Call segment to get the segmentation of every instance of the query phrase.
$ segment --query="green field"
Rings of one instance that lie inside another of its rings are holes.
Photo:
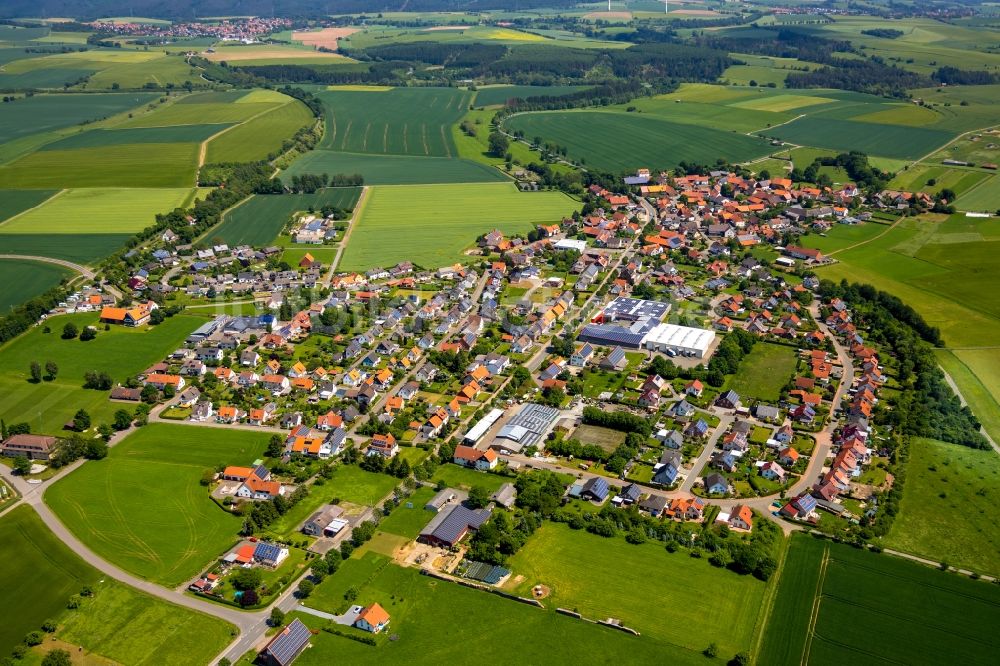
[[[39,151],[70,150],[82,148],[96,148],[134,144],[163,144],[200,142],[229,127],[228,123],[180,125],[140,128],[110,129],[100,129],[76,133],[42,147]],[[152,147],[148,150],[160,150]]]
[[[952,189],[961,199],[962,195],[968,191],[975,188],[986,180],[992,178],[989,174],[968,169],[951,168],[926,164],[918,164],[904,171],[899,172],[889,185],[892,189],[900,189],[908,191],[922,191],[931,194],[935,194],[944,188]],[[933,180],[933,184],[928,183]]]
[[[382,519],[379,524],[379,531],[411,539],[415,539],[435,514],[423,507],[436,494],[433,487],[420,487],[388,516]],[[406,505],[412,503],[412,508]]]
[[[572,94],[590,88],[586,86],[561,85],[549,86],[500,85],[479,88],[474,99],[474,104],[479,107],[498,105],[504,105],[509,99],[516,98],[525,99],[536,96],[562,96]]]
[[[311,210],[319,211],[323,206],[330,205],[345,209],[353,208],[357,202],[362,188],[327,188],[311,194],[256,195],[226,213],[222,223],[209,233],[209,238],[232,245],[248,244],[255,246],[270,245],[294,213]]]
[[[178,585],[197,573],[236,542],[242,519],[225,512],[208,497],[208,489],[199,484],[204,470],[225,464],[248,465],[263,454],[269,434],[179,425],[151,424],[144,427],[113,448],[105,460],[88,463],[50,488],[45,500],[70,530],[100,556],[137,575],[171,587]]]
[[[669,554],[660,544],[649,543],[634,546],[619,538],[606,539],[583,531],[574,531],[564,524],[546,523],[531,537],[526,545],[509,560],[508,566],[517,576],[524,576],[523,582],[509,584],[509,589],[525,596],[531,596],[531,587],[541,584],[552,589],[545,606],[575,609],[586,617],[596,619],[613,617],[651,639],[689,650],[693,656],[715,641],[721,655],[726,658],[750,647],[766,584],[753,578],[714,568],[705,559],[694,559],[681,552]],[[698,622],[687,621],[695,616]]]
[[[996,176],[990,176],[978,185],[969,189],[956,200],[956,207],[963,210],[994,213],[1000,209],[1000,182]]]
[[[954,134],[947,131],[932,128],[859,122],[817,115],[799,119],[785,125],[767,130],[767,134],[793,143],[841,151],[858,150],[869,154],[893,158],[916,159],[932,152],[952,139]]]
[[[0,576],[0,595],[7,619],[0,627],[0,652],[5,654],[30,631],[39,629],[44,620],[54,619],[58,624],[57,638],[97,655],[124,664],[170,664],[207,663],[230,641],[230,626],[224,621],[167,603],[101,576],[52,534],[31,508],[24,505],[0,519],[0,555],[5,563]],[[80,592],[84,586],[90,586],[96,593],[76,610],[65,610],[69,597]]]
[[[529,141],[537,136],[567,148],[569,157],[601,169],[617,171],[630,171],[640,167],[655,169],[675,167],[681,160],[712,164],[721,157],[731,162],[745,161],[769,154],[771,148],[766,141],[742,134],[664,120],[646,115],[623,114],[600,111],[561,111],[520,114],[507,119],[505,126],[508,130],[521,130]]]
[[[493,663],[502,648],[504,659],[513,663],[538,664],[621,663],[624,654],[633,663],[666,663],[695,666],[705,663],[705,657],[646,635],[635,637],[559,615],[550,609],[538,609],[483,592],[420,575],[416,569],[393,566],[386,557],[370,552],[345,561],[335,575],[326,578],[306,604],[331,612],[344,604],[343,594],[351,586],[359,587],[358,604],[378,602],[391,614],[391,632],[397,639],[383,642],[376,648],[378,663],[393,664],[421,663],[431,660],[442,663]],[[373,658],[373,648],[349,639],[322,632],[312,637],[313,648],[305,651],[296,662],[305,666],[327,664],[333,659],[362,664]],[[325,621],[302,613],[299,618],[311,627],[321,628]],[[483,640],[483,625],[472,618],[488,618],[489,640]]]
[[[1,259],[0,264],[0,313],[5,313],[13,306],[22,303],[43,293],[58,284],[63,278],[73,275],[72,271],[57,265],[27,260],[21,260]]]
[[[456,154],[451,135],[451,125],[457,122],[467,107],[472,94],[452,88],[396,88],[385,91],[325,91],[317,94],[326,107],[326,130],[320,148],[354,153],[389,154],[448,157]]]
[[[313,120],[312,114],[304,104],[296,99],[250,119],[242,124],[227,131],[209,142],[206,159],[210,163],[254,161],[267,158],[281,149],[283,142],[292,137],[299,129],[309,125]]]
[[[928,439],[912,438],[903,501],[890,533],[883,541],[887,547],[985,574],[1000,575],[1000,530],[993,514],[1000,498],[1000,457],[992,450],[982,451]]]
[[[432,479],[434,483],[443,483],[450,487],[468,490],[475,486],[481,486],[495,493],[504,482],[512,482],[512,479],[500,475],[481,472],[450,463],[439,465]]]
[[[991,663],[993,651],[992,628],[1000,617],[1000,591],[994,586],[886,555],[876,555],[839,544],[809,544],[810,537],[795,534],[779,583],[778,592],[763,643],[763,653],[757,662],[776,665],[855,663]],[[789,569],[794,564],[798,571],[790,577]]]
[[[989,346],[1000,337],[1000,293],[992,288],[993,242],[1000,239],[1000,221],[995,219],[971,218],[958,214],[953,216],[933,215],[902,219],[893,228],[864,244],[835,254],[838,263],[818,269],[820,278],[868,283],[896,295],[919,312],[928,323],[939,328],[948,348],[959,348],[953,352],[942,351],[939,357],[949,370],[974,411],[994,439],[1000,438],[1000,405],[994,392],[987,388],[1000,385],[1000,370],[991,354],[970,354],[961,359],[957,354],[968,354],[962,349]],[[822,238],[808,235],[802,242],[815,247]],[[829,238],[836,238],[846,227],[839,225],[827,233]]]
[[[55,194],[58,190],[0,190],[0,223],[31,208],[41,204]]]
[[[198,143],[168,143],[164,144],[133,144],[63,150],[50,150],[31,153],[0,167],[0,188],[116,187],[156,187],[165,188],[194,186],[199,147]]]
[[[315,174],[361,174],[368,185],[438,184],[507,181],[506,177],[497,170],[470,160],[442,157],[422,157],[406,155],[372,155],[338,152],[330,150],[315,150],[306,153],[292,164],[281,176],[286,182],[292,176],[306,173]]]
[[[368,506],[374,506],[391,493],[400,481],[392,476],[365,471],[356,465],[336,465],[333,474],[322,488],[322,493],[332,498],[337,498],[357,504]]]
[[[78,593],[83,586],[95,583],[99,575],[97,571],[89,567],[47,529],[33,509],[25,505],[16,508],[0,519],[0,558],[5,563],[0,569],[0,598],[3,604],[6,621],[0,624],[0,654],[6,655],[30,631],[37,630],[45,620],[59,615],[71,595]]]
[[[767,343],[758,343],[753,349],[741,362],[738,372],[729,379],[727,388],[734,390],[739,394],[745,403],[753,399],[774,403],[779,399],[782,388],[787,384],[795,370],[797,357],[795,348],[787,346]]]
[[[87,342],[61,339],[62,326],[71,321],[79,327],[97,324],[97,312],[51,317],[46,322],[0,347],[0,417],[8,423],[28,422],[33,432],[59,434],[63,426],[79,408],[87,409],[95,424],[110,422],[114,412],[123,405],[109,402],[107,392],[82,388],[84,373],[91,370],[108,372],[113,379],[120,382],[141,372],[173,351],[203,320],[183,315],[170,318],[158,326],[136,329],[116,326],[107,331],[99,331],[96,339]],[[36,360],[43,365],[50,360],[58,364],[57,380],[36,384],[30,383],[30,363]],[[129,354],[122,354],[121,349],[128,349]]]
[[[520,193],[513,184],[378,186],[371,188],[339,268],[346,270],[363,270],[376,266],[391,266],[403,260],[409,260],[422,267],[435,268],[462,260],[464,250],[474,244],[477,237],[495,228],[508,232],[526,232],[538,224],[556,222],[572,212],[576,203],[564,194],[556,192]]]
[[[38,207],[0,225],[0,237],[4,251],[19,254],[49,256],[86,264],[109,254],[119,247],[131,235],[152,224],[156,213],[168,211],[184,204],[192,197],[192,188],[154,189],[84,188],[64,191]]]
[[[19,99],[15,102],[0,105],[0,144],[31,134],[44,132],[105,118],[149,102],[158,96],[154,93],[117,93],[112,94],[54,95],[38,95],[28,98]]]
[[[851,225],[838,225],[835,230],[824,235],[812,234],[808,236],[808,246],[819,249],[825,254],[829,255],[838,252],[856,244],[867,242],[887,231],[888,225],[871,222],[863,224]]]

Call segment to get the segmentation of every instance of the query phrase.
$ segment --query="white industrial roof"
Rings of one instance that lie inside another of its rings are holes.
[[[668,324],[660,324],[651,330],[644,339],[645,344],[652,344],[706,352],[715,338],[715,332],[711,330]]]

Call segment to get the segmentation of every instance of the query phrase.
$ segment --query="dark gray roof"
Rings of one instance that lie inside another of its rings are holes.
[[[440,521],[436,519],[431,521],[420,535],[426,537],[430,537],[452,545],[458,541],[467,528],[477,529],[488,520],[491,514],[488,509],[470,509],[462,504],[458,504],[445,514],[438,514],[442,517]]]

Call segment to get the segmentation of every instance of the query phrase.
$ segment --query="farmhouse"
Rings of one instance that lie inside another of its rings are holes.
[[[6,439],[0,446],[0,455],[11,458],[23,456],[31,460],[49,460],[56,449],[58,439],[54,437],[30,434],[15,434]]]
[[[482,451],[472,447],[462,445],[458,445],[455,449],[453,461],[457,464],[483,471],[494,469],[498,461],[498,457],[495,451],[491,449]]]
[[[152,311],[158,308],[157,304],[151,300],[131,308],[121,308],[109,306],[104,307],[100,314],[100,321],[103,323],[123,325],[131,327],[140,326],[148,322],[151,316]]]

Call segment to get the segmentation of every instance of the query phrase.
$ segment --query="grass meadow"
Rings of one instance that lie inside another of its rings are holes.
[[[407,155],[377,155],[348,153],[329,150],[315,150],[306,153],[292,164],[281,176],[287,182],[291,176],[307,173],[312,174],[361,174],[366,185],[444,184],[507,181],[506,177],[497,170],[471,160],[445,157],[423,157]]]
[[[1000,404],[990,387],[1000,386],[1000,370],[992,355],[971,353],[963,349],[989,346],[1000,337],[1000,295],[992,286],[991,254],[993,242],[1000,240],[1000,225],[996,219],[970,218],[959,215],[928,215],[900,220],[893,228],[861,245],[834,254],[839,263],[819,268],[816,273],[822,278],[867,283],[894,294],[918,311],[927,322],[939,328],[948,350],[939,350],[939,359],[953,377],[975,413],[995,440],[1000,439]],[[811,246],[836,238],[845,227],[839,226],[829,231],[827,239],[809,235],[802,242]]]
[[[107,392],[82,388],[84,373],[91,370],[108,372],[113,379],[120,382],[139,373],[174,350],[203,320],[179,314],[157,326],[140,328],[113,327],[107,331],[99,330],[96,339],[86,342],[76,339],[63,341],[61,334],[64,324],[72,322],[79,328],[97,323],[97,312],[53,317],[0,347],[0,417],[8,423],[29,422],[32,432],[56,435],[79,408],[85,408],[91,415],[94,423],[110,422],[114,411],[128,405],[109,402]],[[57,379],[34,384],[30,382],[30,362],[37,361],[42,365],[51,360],[58,365]],[[129,349],[127,354],[120,353],[122,349]]]
[[[452,157],[456,152],[451,136],[451,126],[462,116],[472,97],[470,93],[450,88],[395,88],[368,92],[350,91],[325,91],[317,94],[326,106],[326,131],[319,148],[355,153]]]
[[[992,450],[982,451],[930,439],[912,438],[905,490],[899,513],[888,536],[883,539],[884,546],[989,575],[1000,575],[1000,530],[993,515],[1000,498],[1000,457]]]
[[[370,190],[339,267],[344,270],[363,270],[376,266],[388,267],[406,259],[425,268],[436,268],[464,259],[463,251],[473,245],[477,237],[495,228],[510,233],[528,231],[537,224],[558,221],[573,211],[576,202],[560,192],[520,193],[512,183],[456,185],[373,186]]]
[[[713,641],[718,644],[720,655],[728,656],[750,647],[766,584],[751,577],[712,567],[706,560],[690,558],[684,552],[669,554],[658,544],[631,545],[621,538],[604,538],[581,531],[574,531],[564,524],[546,523],[529,539],[527,544],[510,559],[507,566],[516,575],[507,586],[508,591],[531,597],[531,587],[541,584],[551,588],[551,595],[542,603],[551,608],[560,607],[574,609],[591,619],[617,618],[650,639],[688,650],[696,656]],[[686,621],[697,616],[698,622]]]
[[[29,632],[38,629],[45,620],[57,621],[58,629],[55,635],[59,640],[87,651],[86,663],[105,663],[101,657],[125,664],[167,664],[208,663],[230,640],[230,626],[224,621],[164,602],[103,576],[87,564],[52,534],[30,507],[21,506],[0,519],[0,556],[5,563],[0,573],[0,596],[7,619],[0,626],[0,653],[5,654]],[[90,586],[96,593],[75,610],[65,609],[69,597],[80,592],[84,586]],[[36,649],[40,655],[49,648],[45,644]],[[33,653],[26,658],[33,664]]]
[[[452,463],[439,465],[432,479],[434,483],[443,483],[453,488],[468,490],[475,486],[481,486],[495,493],[504,482],[513,482],[509,478],[502,476],[469,469]]]
[[[751,398],[767,402],[775,402],[779,399],[781,390],[788,382],[795,370],[796,364],[796,350],[792,347],[768,343],[758,343],[753,349],[741,362],[738,372],[728,379],[727,389],[735,390],[745,402]]]
[[[88,463],[51,487],[46,496],[47,503],[76,536],[102,557],[137,575],[170,587],[177,586],[198,572],[236,542],[242,519],[224,511],[209,498],[207,489],[199,484],[204,470],[227,464],[248,465],[263,455],[269,434],[179,425],[151,424],[140,429],[111,450],[106,459]]]
[[[318,210],[329,204],[339,208],[349,209],[355,207],[361,192],[361,188],[346,188],[327,188],[311,194],[256,195],[227,212],[222,223],[210,232],[210,238],[232,245],[248,244],[258,246],[271,244],[294,213],[302,211]]]
[[[528,140],[538,137],[567,148],[569,157],[601,169],[616,171],[629,171],[640,167],[657,168],[672,168],[682,161],[710,163],[721,157],[731,162],[746,161],[769,154],[769,142],[734,131],[726,131],[665,120],[645,114],[640,115],[595,111],[559,111],[519,114],[506,120],[506,129],[523,131]]]
[[[314,116],[302,102],[288,98],[288,102],[249,119],[238,126],[230,129],[209,142],[206,161],[212,163],[253,161],[263,159],[280,150],[284,141],[291,138],[299,129],[311,124]]]
[[[443,663],[492,663],[501,645],[505,658],[517,663],[572,664],[585,663],[618,663],[625,654],[630,661],[645,663],[663,661],[674,664],[695,665],[704,663],[705,657],[647,635],[635,637],[560,615],[549,609],[538,609],[493,595],[421,575],[416,569],[394,566],[388,559],[371,551],[348,559],[336,573],[319,585],[306,604],[331,612],[344,604],[343,593],[352,586],[360,589],[356,604],[378,602],[391,614],[391,634],[398,637],[373,648],[347,638],[323,632],[312,636],[313,647],[298,658],[298,664],[326,664],[334,658],[355,662],[371,660],[376,649],[379,662],[389,664],[409,664],[431,660]],[[321,628],[326,622],[314,616],[301,614],[300,619],[312,628]],[[469,618],[488,619],[489,639],[484,641],[482,624]]]
[[[86,264],[113,252],[129,236],[153,223],[155,214],[183,205],[191,199],[194,189],[189,188],[83,188],[64,191],[41,205],[0,225],[0,238],[6,251],[14,253],[57,257]]]
[[[26,260],[1,259],[0,264],[0,314],[5,313],[12,307],[37,296],[58,284],[64,278],[75,274],[71,271],[58,265]]]

